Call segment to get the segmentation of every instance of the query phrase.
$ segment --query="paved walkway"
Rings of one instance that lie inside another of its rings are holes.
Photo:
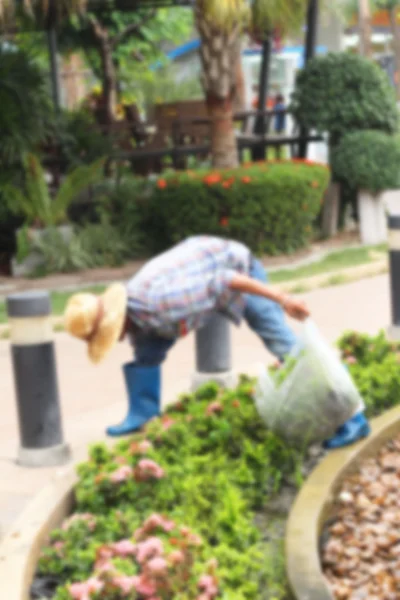
[[[75,461],[85,457],[87,444],[102,438],[105,426],[117,422],[124,414],[126,405],[124,385],[120,370],[121,364],[131,358],[129,344],[120,344],[101,368],[92,366],[88,362],[83,345],[64,334],[57,334],[56,339],[60,386],[66,439],[72,446]],[[328,340],[332,342],[346,329],[354,329],[375,334],[390,323],[388,276],[383,275],[342,286],[317,290],[303,296],[311,308],[315,320]],[[63,469],[25,469],[16,465],[15,458],[18,445],[18,429],[8,341],[0,344],[0,397],[2,404],[2,418],[0,424],[0,535],[5,531],[31,498],[53,477]],[[189,336],[177,344],[168,357],[163,370],[164,401],[172,401],[180,391],[187,389],[194,366],[194,336]],[[232,328],[233,364],[236,370],[251,372],[255,364],[269,359],[260,341],[244,325],[240,328]]]

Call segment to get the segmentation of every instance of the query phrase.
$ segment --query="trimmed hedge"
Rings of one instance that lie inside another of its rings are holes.
[[[153,252],[162,251],[189,236],[199,234],[209,234],[232,238],[245,243],[257,254],[271,254],[290,253],[307,245],[312,238],[314,221],[319,212],[329,180],[329,170],[325,166],[307,161],[289,161],[285,162],[264,162],[245,165],[234,170],[173,173],[159,179],[149,200],[149,213],[145,229],[151,233],[154,243]]]
[[[338,146],[333,149],[331,158],[332,164],[332,170],[337,180],[344,182],[353,189],[366,190],[376,193],[388,189],[395,189],[400,187],[400,138],[380,131],[358,131],[344,136]]]
[[[363,57],[346,53],[330,53],[324,56],[315,57],[297,74],[296,87],[291,102],[291,109],[298,124],[307,128],[329,133],[331,145],[335,145],[342,136],[352,131],[372,129],[393,133],[398,130],[399,120],[395,94],[387,76],[382,69],[371,61]]]

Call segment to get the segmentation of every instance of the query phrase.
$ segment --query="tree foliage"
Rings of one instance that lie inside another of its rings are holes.
[[[46,77],[33,58],[27,55],[24,51],[8,48],[4,45],[0,45],[0,164],[4,166],[16,162],[23,153],[33,149],[35,145],[43,140],[49,128],[49,116],[51,112]]]

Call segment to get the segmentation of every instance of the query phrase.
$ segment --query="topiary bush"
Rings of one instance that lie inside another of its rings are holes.
[[[256,253],[273,255],[292,252],[307,245],[312,238],[314,221],[319,211],[330,176],[329,171],[325,166],[305,161],[253,163],[234,170],[173,173],[159,179],[149,200],[146,229],[154,242],[153,251],[161,251],[189,236],[199,234],[209,234],[232,238],[245,243]]]
[[[332,171],[336,180],[344,182],[353,189],[361,189],[377,193],[386,189],[398,188],[400,183],[400,137],[377,131],[360,131],[347,134],[341,138],[341,142],[332,150],[331,159]]]
[[[298,73],[295,90],[292,98],[291,109],[298,123],[308,129],[314,129],[322,133],[328,132],[331,145],[335,145],[344,134],[356,130],[375,129],[389,133],[395,132],[398,127],[398,112],[394,90],[391,86],[388,77],[382,69],[367,59],[357,55],[342,53],[332,53],[312,59],[305,68]]]

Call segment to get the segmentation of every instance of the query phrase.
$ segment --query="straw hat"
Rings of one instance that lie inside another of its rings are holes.
[[[75,337],[87,342],[89,359],[94,363],[101,362],[117,342],[121,336],[125,324],[127,305],[127,292],[125,286],[121,284],[113,284],[101,295],[82,293],[75,294],[68,301],[64,316],[64,323],[66,331]]]

